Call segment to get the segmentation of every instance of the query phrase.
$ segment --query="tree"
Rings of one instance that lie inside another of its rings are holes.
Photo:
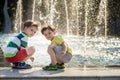
[[[4,9],[3,8],[4,16],[4,21],[5,19],[4,23],[5,21],[4,33],[10,33],[12,25],[12,23],[8,13],[7,6],[8,2],[9,1],[5,0]]]

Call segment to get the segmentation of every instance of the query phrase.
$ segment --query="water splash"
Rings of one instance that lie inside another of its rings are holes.
[[[22,28],[21,29],[22,23],[22,0],[18,0],[17,5],[16,14],[14,24],[15,22],[15,29],[17,32],[21,32]]]
[[[108,15],[107,8],[108,2],[109,1],[105,0],[105,40],[107,37],[107,24],[108,20],[107,22],[108,17],[107,19]]]
[[[32,19],[34,22],[35,11],[35,7],[36,3],[35,5],[36,1],[37,0],[34,0],[33,3],[33,8],[32,15]]]
[[[64,0],[65,7],[66,17],[67,30],[67,35],[69,35],[69,30],[70,32],[69,26],[69,22],[68,13],[68,9],[67,5],[66,0]]]
[[[97,0],[100,2],[98,2],[95,0],[74,0],[77,2],[72,4],[76,6],[69,7],[71,4],[68,4],[70,3],[68,0],[64,0],[64,1],[59,4],[59,2],[58,1],[60,0],[48,0],[46,4],[45,2],[44,4],[48,5],[47,9],[45,8],[46,13],[45,14],[42,12],[40,7],[43,6],[42,3],[44,1],[40,0],[34,0],[33,9],[33,18],[31,19],[35,19],[40,18],[41,22],[43,20],[45,20],[51,24],[54,24],[57,28],[59,30],[64,34],[67,33],[70,36],[64,35],[65,36],[64,37],[70,46],[72,48],[74,57],[70,63],[70,65],[76,66],[81,65],[95,65],[99,66],[104,65],[113,65],[115,64],[120,65],[119,60],[119,56],[120,56],[119,52],[120,52],[119,48],[120,40],[119,38],[110,38],[107,36],[107,32],[108,28],[107,21],[108,14],[107,9],[107,0]],[[47,51],[47,46],[48,46],[50,42],[45,39],[44,38],[42,35],[38,34],[37,35],[29,40],[29,45],[35,46],[36,50],[36,52],[34,56],[36,57],[35,63],[31,63],[34,65],[45,65],[51,62],[49,56],[46,51]],[[21,12],[20,12],[22,8],[21,3],[22,3],[21,0],[18,0],[17,8],[16,18],[16,22],[16,26],[21,26],[21,20],[22,19]],[[60,5],[61,8],[63,9],[61,10],[57,10]],[[79,36],[69,34],[77,34],[79,33]],[[72,10],[73,7],[77,8],[74,10]],[[102,37],[95,37],[97,36],[104,36]],[[18,24],[19,22],[20,20],[20,24]],[[93,37],[89,36],[92,35]],[[76,12],[76,13],[74,12],[75,10]],[[21,17],[19,18],[17,18],[17,17]],[[74,23],[78,22],[77,23],[77,24]],[[75,28],[73,27],[74,25],[75,27]],[[64,32],[65,29],[65,33]]]
[[[120,52],[120,47],[119,49],[120,43],[120,38],[107,38],[107,40],[106,41],[102,40],[105,38],[103,37],[98,37],[98,38],[87,36],[86,39],[86,53],[84,53],[84,36],[80,36],[70,35],[69,36],[63,35],[63,37],[68,44],[71,48],[73,52],[73,57],[71,61],[69,61],[71,62],[65,65],[68,66],[77,66],[81,65],[92,66],[101,66],[116,65],[120,65],[120,58],[119,60],[120,54],[119,54]],[[34,53],[35,61],[34,63],[33,63],[28,60],[28,63],[32,64],[34,66],[44,66],[49,64],[50,62],[50,58],[47,52],[47,48],[50,43],[50,41],[46,40],[44,36],[41,33],[37,33],[34,37],[30,38],[29,39],[29,46],[34,46],[36,50],[35,55]],[[16,34],[5,34],[3,35],[2,33],[0,41],[1,46],[0,44],[0,46],[5,47],[6,45]]]

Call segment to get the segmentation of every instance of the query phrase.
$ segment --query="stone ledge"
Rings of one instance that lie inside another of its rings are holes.
[[[85,78],[81,77],[76,78],[74,77],[64,78],[58,77],[60,78],[48,78],[46,77],[42,78],[38,77],[40,78],[32,77],[34,78],[7,78],[5,79],[1,78],[1,80],[120,80],[120,78],[118,77],[105,77],[99,78],[100,77],[93,78],[95,77],[91,78],[93,77],[87,78],[89,77],[83,77]]]

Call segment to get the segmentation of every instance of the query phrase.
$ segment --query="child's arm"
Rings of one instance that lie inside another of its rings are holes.
[[[34,57],[30,57],[30,59],[33,63],[34,61]],[[26,49],[23,47],[21,47],[21,49]]]
[[[64,56],[67,50],[67,44],[64,42],[62,43],[63,51],[61,51],[61,55]]]

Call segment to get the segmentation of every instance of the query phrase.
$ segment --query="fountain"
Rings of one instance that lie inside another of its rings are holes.
[[[61,1],[54,0],[48,1],[50,0],[45,0],[46,4],[41,2],[45,2],[41,0],[34,0],[33,3],[32,16],[32,20],[46,21],[48,23],[55,25],[55,26],[60,34],[61,33],[67,42],[70,47],[72,48],[73,52],[73,57],[69,64],[68,62],[67,64],[65,65],[69,67],[74,66],[103,66],[116,65],[120,65],[119,59],[120,53],[119,55],[120,50],[119,49],[120,43],[120,39],[118,38],[109,37],[107,33],[108,29],[108,16],[107,7],[108,3],[107,0],[97,0],[99,1],[93,0],[70,0],[72,1],[67,0]],[[45,39],[43,35],[39,32],[37,32],[37,34],[33,37],[29,39],[29,45],[31,46],[35,46],[36,50],[34,57],[35,57],[35,62],[33,63],[28,60],[28,63],[32,64],[34,66],[42,66],[46,65],[50,63],[50,58],[48,54],[47,53],[47,46],[51,43]],[[22,9],[21,0],[18,0],[16,17],[17,17],[19,13],[19,18],[16,19],[16,22],[17,21],[15,26],[19,26],[20,24],[21,27],[22,20],[22,16],[25,16],[21,14],[23,10]],[[1,35],[1,40],[0,38],[1,46],[3,47],[7,46],[5,45],[13,36],[17,34],[16,32],[15,34]],[[45,12],[42,12],[42,9],[43,7]],[[20,22],[18,25],[19,20]],[[69,6],[73,5],[72,6],[72,7]],[[10,36],[8,37],[5,36]],[[4,41],[7,40],[6,42]]]
[[[15,19],[14,23],[15,21],[15,29],[17,32],[21,32],[22,28],[21,29],[22,23],[22,0],[18,0],[17,5],[16,14]]]

